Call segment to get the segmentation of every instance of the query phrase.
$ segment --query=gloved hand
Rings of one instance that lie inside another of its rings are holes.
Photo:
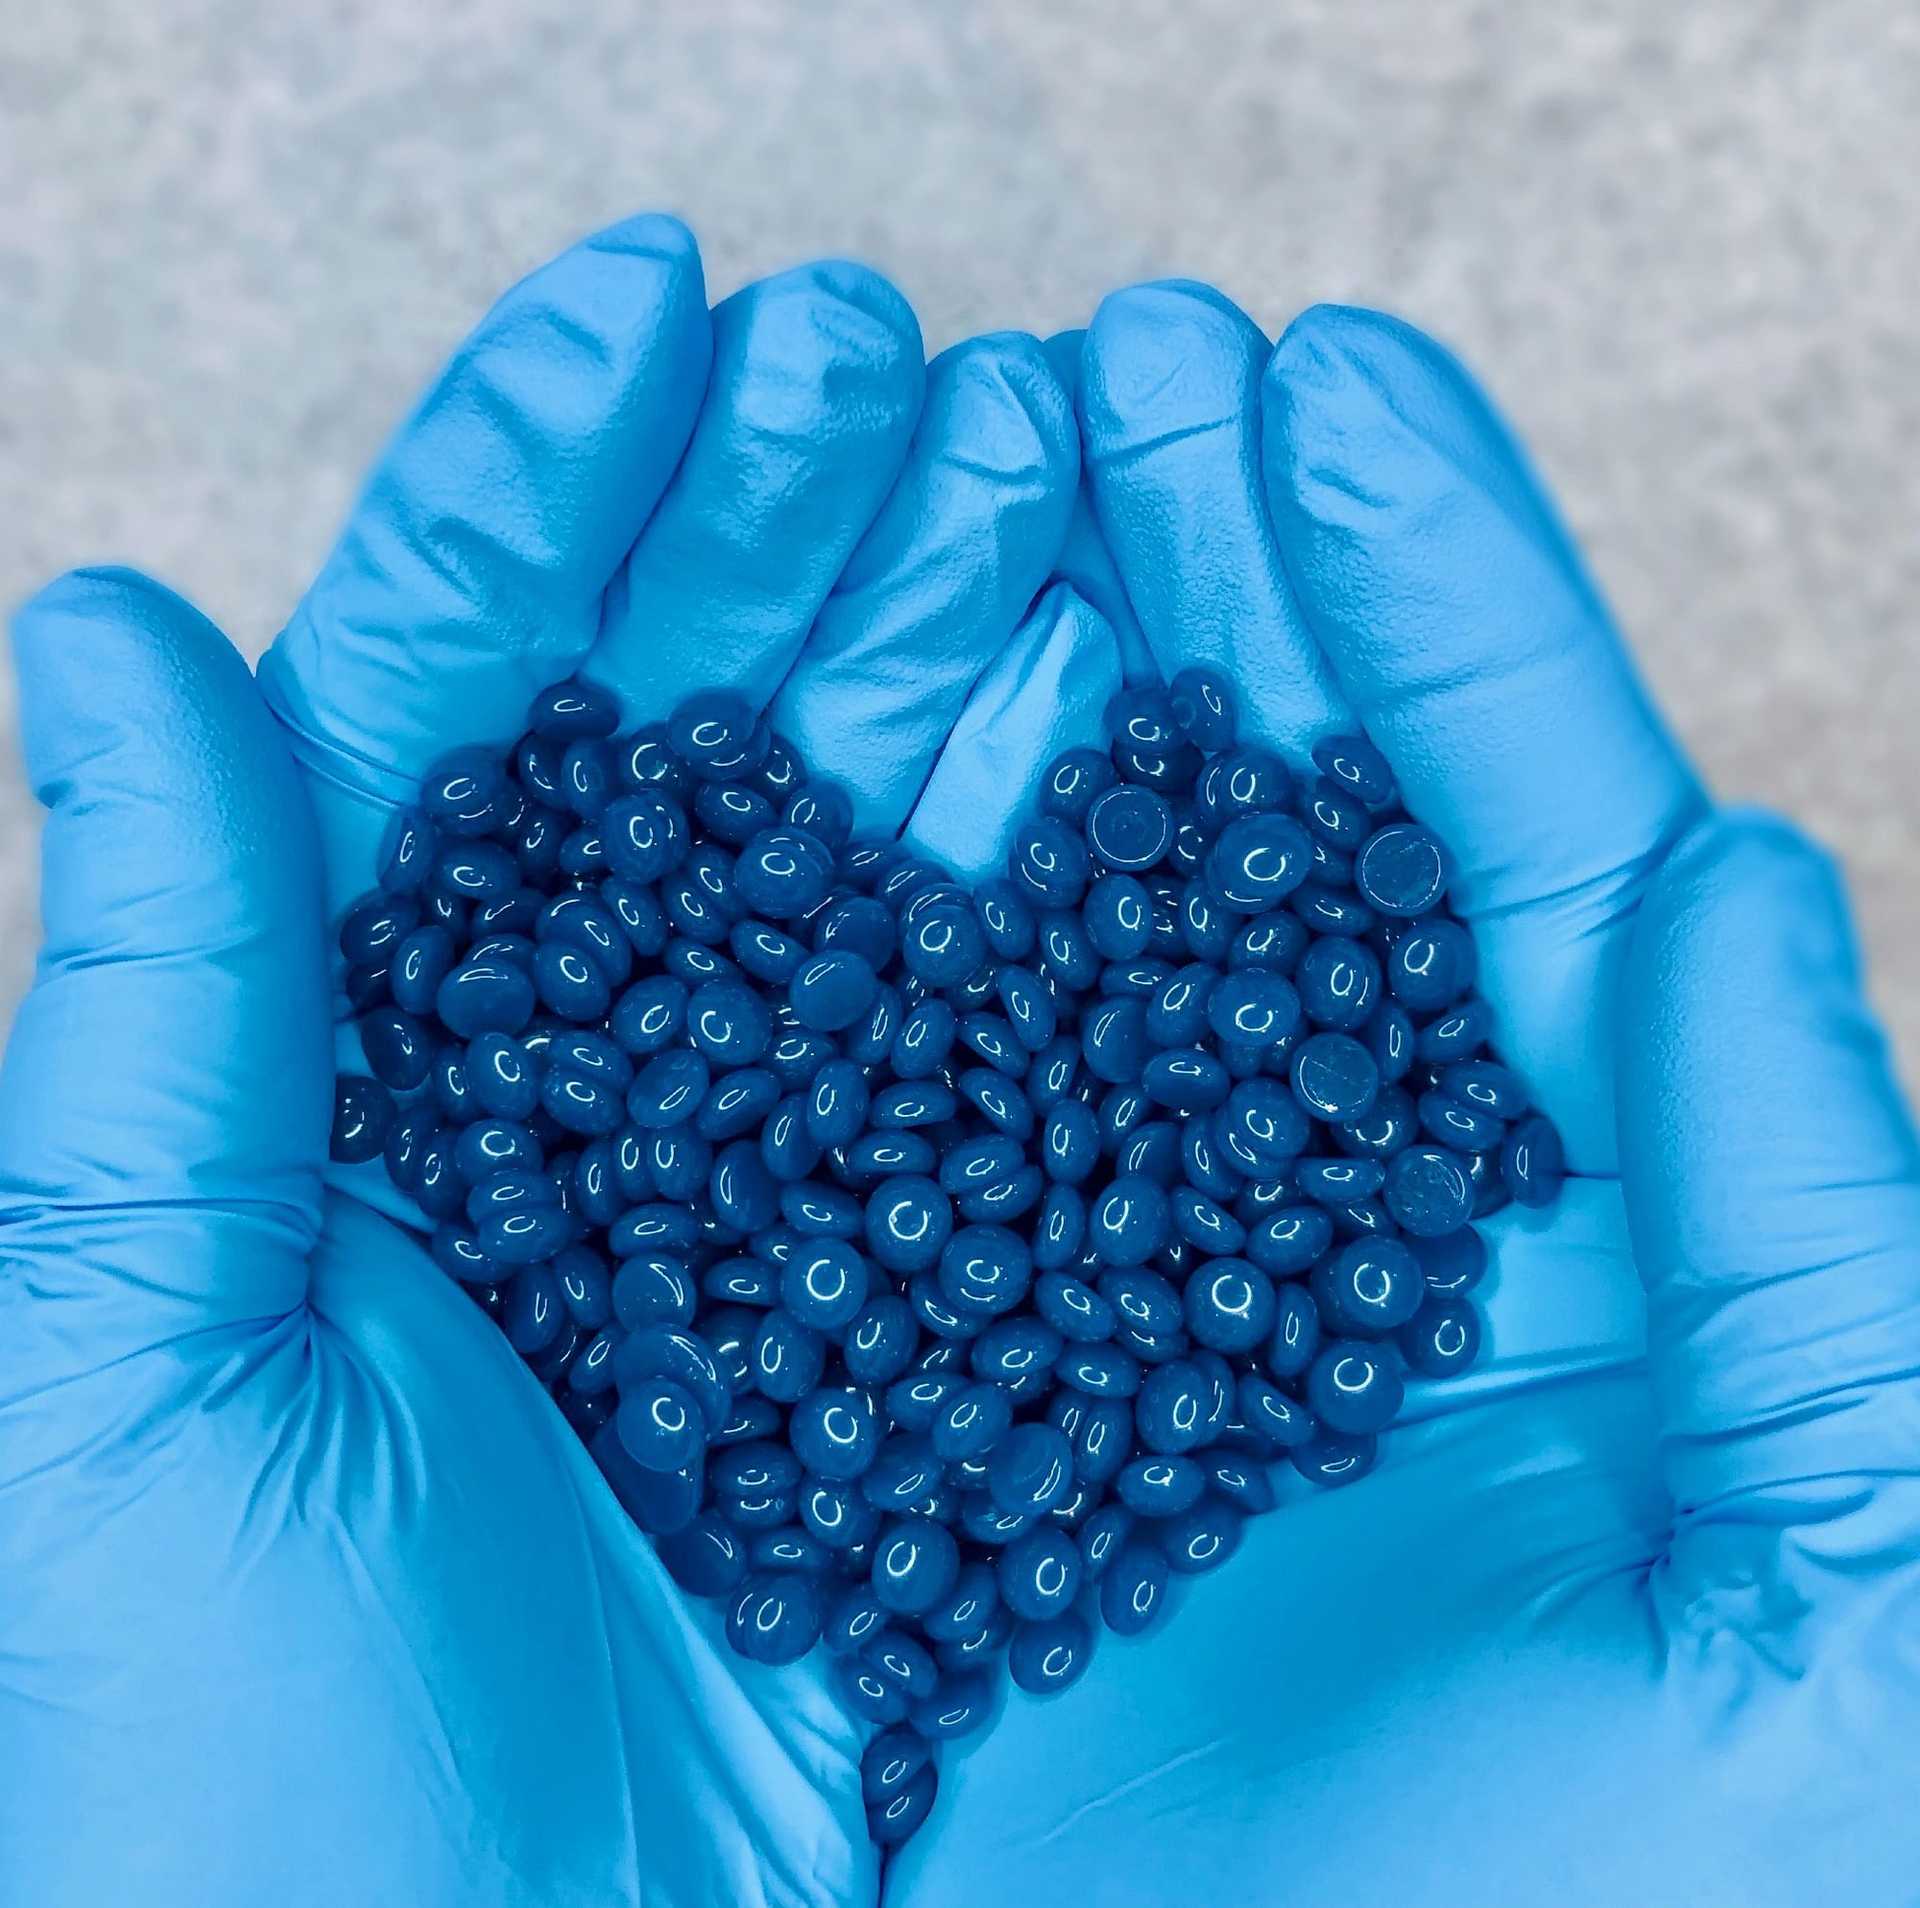
[[[1086,336],[1079,399],[1092,517],[1074,546],[1082,588],[1099,593],[1096,527],[1161,670],[1209,660],[1236,677],[1255,727],[1297,753],[1326,728],[1362,723],[1396,768],[1411,807],[1451,843],[1502,1045],[1565,1135],[1574,1173],[1557,1207],[1490,1220],[1486,1361],[1468,1378],[1412,1392],[1375,1475],[1330,1493],[1292,1479],[1226,1568],[1194,1582],[1150,1640],[1101,1643],[1083,1681],[1051,1704],[1018,1699],[969,1757],[949,1761],[933,1817],[889,1876],[889,1898],[916,1908],[1043,1901],[1367,1904],[1889,1908],[1914,1901],[1920,1686],[1920,1150],[1862,992],[1840,890],[1829,864],[1778,820],[1710,810],[1519,454],[1456,364],[1406,326],[1357,310],[1310,310],[1274,349],[1217,293],[1174,284],[1109,299]]]
[[[47,816],[40,976],[14,1027],[0,1093],[0,1895],[22,1905],[520,1904],[865,1902],[876,1889],[856,1770],[862,1740],[811,1665],[779,1673],[743,1664],[680,1597],[558,1413],[499,1333],[427,1257],[379,1170],[326,1167],[333,1064],[360,1061],[332,995],[330,924],[371,878],[387,812],[446,746],[514,735],[533,691],[579,666],[652,715],[704,682],[741,683],[856,797],[868,826],[906,822],[929,850],[975,868],[997,855],[1006,777],[1026,786],[1047,750],[1090,737],[1119,674],[1111,632],[1062,590],[1028,608],[1059,546],[1079,469],[1071,408],[1032,338],[983,337],[923,365],[917,325],[895,290],[857,267],[818,264],[748,288],[709,313],[693,242],[672,220],[639,218],[580,246],[506,296],[398,437],[322,575],[254,679],[220,634],[164,588],[124,571],[73,573],[26,606],[15,628],[27,762]]]

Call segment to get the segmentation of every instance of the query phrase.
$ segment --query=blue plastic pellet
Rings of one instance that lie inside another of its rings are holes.
[[[1000,967],[995,978],[996,992],[1019,1051],[1009,1057],[1022,1073],[1033,1056],[1047,1049],[1055,1039],[1059,1014],[1049,989],[1036,975],[1009,962]]]
[[[745,700],[728,690],[712,689],[697,692],[681,704],[665,725],[668,745],[701,779],[736,780],[757,768],[771,746],[771,739]]]
[[[728,948],[733,958],[746,973],[764,985],[776,986],[785,984],[805,961],[808,951],[804,944],[769,923],[753,919],[745,919],[735,923],[729,931]]]
[[[1036,1123],[1032,1106],[1023,1089],[1016,1081],[991,1068],[979,1067],[961,1073],[956,1083],[960,1096],[996,1130],[1023,1142],[1032,1132]]]
[[[1165,1552],[1154,1542],[1137,1538],[1121,1543],[1111,1565],[1100,1580],[1099,1605],[1103,1623],[1118,1636],[1135,1636],[1147,1629],[1163,1609],[1169,1573]]]
[[[1063,1337],[1042,1320],[1031,1316],[1003,1320],[985,1329],[973,1343],[970,1358],[973,1374],[982,1379],[1017,1391],[1029,1381],[1037,1383],[1052,1367],[1063,1351]]]
[[[809,1534],[825,1549],[835,1552],[851,1552],[870,1545],[879,1532],[882,1514],[861,1495],[856,1483],[811,1476],[803,1480],[798,1493],[798,1515]],[[778,1429],[777,1413],[771,1423]]]
[[[709,837],[735,847],[776,821],[775,805],[761,792],[741,784],[708,782],[699,787],[692,805],[693,818]]]
[[[1210,1259],[1190,1275],[1184,1292],[1184,1320],[1196,1343],[1224,1354],[1249,1354],[1270,1336],[1276,1318],[1276,1298],[1271,1278],[1247,1260],[1231,1257]]]
[[[1058,1530],[1044,1525],[1021,1536],[1003,1550],[997,1560],[996,1573],[1001,1600],[1016,1618],[1031,1623],[1058,1616],[1070,1610],[1083,1580],[1083,1564],[1074,1540]]]
[[[1338,1434],[1356,1436],[1379,1432],[1391,1422],[1403,1400],[1404,1388],[1395,1357],[1377,1345],[1339,1338],[1324,1344],[1305,1373],[1306,1401],[1322,1424]]]
[[[1486,1043],[1492,1031],[1492,1012],[1483,1000],[1469,998],[1444,1009],[1417,1030],[1414,1046],[1415,1059],[1433,1068],[1445,1068],[1455,1063],[1472,1059]]]
[[[1142,1068],[1141,1083],[1151,1099],[1183,1115],[1209,1112],[1225,1102],[1232,1085],[1231,1076],[1218,1058],[1202,1049],[1185,1047],[1160,1051]]]
[[[1391,804],[1397,797],[1393,774],[1383,755],[1370,743],[1359,737],[1336,737],[1323,739],[1312,747],[1312,759],[1325,776],[1350,792],[1373,811]]]
[[[1213,1498],[1169,1520],[1155,1533],[1172,1569],[1183,1574],[1201,1574],[1225,1564],[1238,1548],[1245,1522],[1241,1512],[1220,1498]]]
[[[697,1053],[680,1047],[658,1053],[641,1067],[626,1096],[626,1111],[638,1126],[648,1131],[660,1131],[691,1121],[705,1099],[711,1078],[708,1062]]]
[[[1096,1290],[1115,1310],[1123,1328],[1155,1338],[1167,1336],[1179,1330],[1183,1315],[1183,1294],[1163,1275],[1141,1265],[1100,1271]]]
[[[440,843],[433,822],[422,808],[404,808],[395,812],[387,826],[378,859],[378,878],[380,886],[391,894],[415,894],[427,881]]]
[[[1049,1111],[1041,1139],[1041,1164],[1049,1177],[1067,1186],[1082,1185],[1097,1167],[1102,1154],[1098,1117],[1079,1100],[1062,1099]]]
[[[984,1457],[1011,1428],[1013,1412],[1006,1390],[994,1384],[982,1382],[965,1386],[949,1398],[934,1419],[930,1434],[935,1454],[950,1462]]]
[[[715,1263],[707,1268],[701,1279],[701,1290],[707,1296],[723,1302],[770,1308],[779,1302],[780,1268],[757,1258],[739,1257]]]
[[[1085,844],[1104,867],[1123,873],[1137,873],[1157,866],[1171,847],[1177,827],[1171,804],[1150,788],[1129,782],[1109,789],[1091,803],[1084,820]]]
[[[1414,822],[1392,822],[1372,832],[1358,850],[1354,866],[1354,883],[1363,897],[1383,913],[1408,918],[1426,913],[1439,904],[1446,890],[1446,860],[1435,836]]]
[[[1151,902],[1145,887],[1125,873],[1106,873],[1095,881],[1081,908],[1088,937],[1098,953],[1108,961],[1130,962],[1145,952],[1152,938]]]
[[[847,1027],[862,1016],[873,1000],[879,986],[872,968],[863,956],[848,950],[832,950],[814,955],[797,971],[789,987],[789,1002],[800,1026],[816,1032],[834,1033]]]
[[[936,1263],[952,1232],[952,1207],[947,1196],[934,1181],[915,1175],[900,1175],[883,1180],[867,1197],[866,1234],[869,1250],[881,1264],[894,1273],[910,1273],[929,1269]]]
[[[1208,1434],[1208,1387],[1203,1376],[1192,1365],[1176,1360],[1147,1373],[1135,1401],[1135,1424],[1140,1443],[1147,1452],[1170,1456],[1188,1453],[1204,1442]]]
[[[1310,945],[1295,972],[1295,982],[1305,1019],[1320,1027],[1350,1032],[1367,1024],[1381,998],[1381,964],[1368,946],[1341,936],[1324,936]]]
[[[739,1653],[757,1662],[777,1666],[796,1661],[819,1639],[823,1625],[823,1611],[816,1579],[803,1573],[769,1571],[753,1574],[733,1596],[727,1620],[727,1638]]]
[[[361,1074],[341,1075],[336,1083],[334,1113],[330,1139],[330,1158],[345,1163],[362,1163],[380,1156],[395,1125],[398,1113],[391,1093],[377,1080]]]
[[[534,979],[525,969],[510,961],[468,958],[443,978],[436,993],[436,1012],[441,1023],[456,1036],[467,1041],[484,1032],[516,1034],[526,1027],[538,1004]],[[362,1017],[363,1041],[369,1019]],[[585,957],[577,954],[572,957],[586,966]],[[601,992],[606,984],[596,976]]]
[[[777,923],[797,920],[819,905],[831,891],[832,863],[824,844],[804,831],[784,825],[754,834],[741,848],[731,874],[740,903],[753,913]]]
[[[780,1276],[782,1303],[795,1319],[819,1332],[833,1332],[849,1323],[865,1303],[871,1280],[864,1256],[843,1239],[825,1237],[811,1240],[794,1253]]]
[[[494,826],[509,792],[503,765],[494,750],[469,745],[448,752],[429,768],[421,786],[421,808],[440,833],[464,837],[482,836]]]
[[[1565,1175],[1564,1149],[1556,1129],[1543,1117],[1535,1115],[1522,1119],[1503,1140],[1500,1153],[1500,1178],[1516,1204],[1533,1208],[1552,1202]]]
[[[1246,1242],[1246,1228],[1236,1217],[1190,1185],[1174,1188],[1171,1194],[1172,1220],[1175,1234],[1208,1256],[1229,1256],[1240,1252]]]
[[[1382,1337],[1404,1324],[1416,1313],[1428,1290],[1419,1262],[1407,1246],[1392,1238],[1360,1238],[1351,1241],[1313,1270],[1310,1287],[1316,1305],[1329,1330],[1349,1336]]]
[[[1396,1334],[1396,1341],[1409,1370],[1424,1378],[1450,1378],[1470,1368],[1478,1357],[1482,1336],[1478,1314],[1472,1306],[1457,1299],[1434,1299],[1425,1304],[1417,1315]]]
[[[925,1611],[951,1591],[960,1569],[959,1549],[951,1533],[938,1524],[920,1517],[884,1526],[875,1540],[871,1580],[874,1595],[884,1608],[896,1614],[912,1615]]]
[[[1033,1226],[1033,1259],[1037,1270],[1057,1272],[1075,1263],[1083,1249],[1087,1211],[1085,1199],[1074,1186],[1056,1182],[1047,1188],[1039,1203],[1040,1209]]]
[[[960,1043],[966,1051],[1011,1078],[1017,1079],[1024,1074],[1029,1063],[1029,1054],[1023,1043],[1017,1040],[1008,1021],[995,1014],[975,1012],[963,1016],[958,1027]]]
[[[1189,667],[1176,674],[1170,687],[1170,706],[1175,723],[1188,740],[1209,753],[1231,747],[1236,734],[1237,708],[1232,689],[1221,675],[1198,667]]]
[[[954,1232],[940,1251],[938,1278],[943,1291],[951,1301],[996,1315],[1012,1309],[1025,1297],[1031,1282],[1033,1260],[1030,1246],[1015,1232],[995,1224],[969,1224]]]
[[[1139,1516],[1155,1518],[1175,1516],[1197,1504],[1205,1488],[1205,1471],[1199,1463],[1184,1455],[1157,1455],[1134,1458],[1120,1469],[1116,1482],[1119,1497],[1125,1506]]]
[[[650,959],[660,954],[668,941],[668,923],[656,894],[649,888],[613,876],[601,882],[599,892],[609,912],[618,923],[622,935],[636,955]]]
[[[697,1050],[716,1067],[731,1068],[751,1065],[762,1057],[772,1037],[772,1014],[765,1000],[741,982],[719,981],[696,988],[688,1000],[687,1030]]]
[[[1435,1238],[1456,1231],[1469,1221],[1475,1194],[1466,1160],[1445,1146],[1410,1145],[1399,1151],[1385,1169],[1383,1199],[1390,1216],[1406,1231],[1420,1237]]]
[[[1114,764],[1124,781],[1143,785],[1170,795],[1189,787],[1203,764],[1199,750],[1184,741],[1176,741],[1170,746],[1131,746],[1118,737],[1111,751]],[[1159,722],[1170,727],[1170,716],[1162,716]]]
[[[1361,1118],[1370,1110],[1379,1087],[1379,1071],[1367,1047],[1349,1035],[1336,1032],[1314,1034],[1295,1049],[1288,1069],[1295,1099],[1310,1115],[1329,1123],[1347,1123]]]
[[[1506,1134],[1505,1122],[1469,1101],[1460,1100],[1438,1088],[1421,1093],[1417,1102],[1419,1121],[1423,1130],[1437,1140],[1464,1153],[1484,1152],[1500,1146]]]
[[[1036,921],[1037,944],[1045,970],[1061,986],[1071,992],[1086,992],[1097,980],[1102,964],[1083,923],[1076,914],[1061,910],[1042,914]]]
[[[1237,1083],[1211,1121],[1209,1138],[1227,1167],[1249,1177],[1268,1176],[1287,1171],[1310,1137],[1309,1100],[1296,1087],[1291,1093],[1277,1080],[1258,1078]],[[1297,1083],[1301,1064],[1297,1053],[1292,1068]],[[1309,1040],[1302,1053],[1316,1044]]]
[[[851,1387],[830,1387],[809,1392],[795,1404],[788,1426],[788,1436],[796,1456],[812,1473],[841,1482],[859,1477],[871,1466],[878,1451],[881,1427],[873,1399],[867,1392]]]
[[[1019,825],[1008,853],[1008,875],[1034,906],[1047,909],[1070,907],[1079,901],[1090,879],[1091,865],[1086,844],[1079,831],[1056,817],[1041,814]]]
[[[861,1759],[862,1797],[870,1809],[879,1808],[903,1793],[928,1764],[932,1751],[926,1738],[906,1728],[887,1729],[871,1741]]]
[[[801,1094],[789,1094],[772,1110],[762,1130],[760,1153],[765,1169],[780,1183],[794,1183],[805,1179],[819,1162],[822,1148],[807,1124],[807,1098]]]
[[[759,1129],[767,1115],[782,1097],[780,1085],[770,1073],[758,1068],[744,1068],[726,1075],[709,1085],[691,1119],[695,1131],[710,1143],[725,1141]]]
[[[892,1070],[901,1081],[928,1079],[942,1067],[957,1035],[957,1018],[951,1006],[941,999],[922,1000],[907,1013],[895,1030],[890,1055]]]
[[[1207,860],[1208,887],[1230,911],[1243,914],[1260,912],[1285,900],[1308,876],[1313,851],[1305,830],[1292,817],[1277,813],[1245,814],[1227,823],[1216,840]]]
[[[932,990],[954,988],[973,974],[987,958],[987,939],[971,907],[954,905],[930,907],[909,920],[901,937],[901,952],[908,971]]]
[[[923,1176],[937,1168],[938,1152],[929,1140],[909,1130],[891,1130],[866,1133],[846,1151],[846,1169],[858,1181],[876,1180],[895,1175]]]
[[[1351,1156],[1387,1162],[1414,1141],[1420,1127],[1415,1102],[1398,1086],[1383,1086],[1368,1111],[1357,1120],[1333,1124],[1329,1129],[1336,1145]]]
[[[1159,1184],[1143,1176],[1123,1176],[1113,1181],[1092,1205],[1088,1225],[1089,1242],[1103,1263],[1117,1267],[1141,1267],[1165,1244],[1171,1232],[1171,1214],[1167,1194]]]
[[[350,908],[343,920],[337,940],[347,963],[379,968],[389,966],[405,938],[421,921],[421,907],[412,897],[375,890]]]
[[[649,1471],[676,1471],[692,1465],[705,1448],[705,1425],[695,1400],[687,1390],[670,1379],[656,1376],[624,1384],[614,1422],[621,1443],[636,1464]]]
[[[1147,1039],[1156,1047],[1190,1046],[1202,1039],[1208,1026],[1211,999],[1222,979],[1216,967],[1207,962],[1189,962],[1166,977],[1155,991],[1144,1022]]]
[[[1068,751],[1051,764],[1042,779],[1038,802],[1043,812],[1073,824],[1081,823],[1094,800],[1117,780],[1111,761],[1098,749],[1082,748]]]
[[[1415,1016],[1433,1014],[1452,1004],[1471,986],[1475,972],[1474,948],[1464,928],[1452,920],[1440,918],[1415,923],[1395,941],[1386,963],[1386,985],[1393,998]]]
[[[999,959],[1024,960],[1037,944],[1037,925],[1033,909],[1011,882],[1002,877],[995,877],[982,884],[974,898],[976,912],[990,950]]]
[[[1316,1423],[1300,1402],[1256,1372],[1242,1373],[1236,1383],[1235,1406],[1240,1422],[1272,1453],[1288,1451],[1308,1442],[1316,1434]]]
[[[1277,1291],[1274,1322],[1263,1349],[1260,1361],[1269,1375],[1283,1381],[1296,1378],[1307,1369],[1319,1347],[1322,1335],[1319,1310],[1308,1290],[1290,1282]]]

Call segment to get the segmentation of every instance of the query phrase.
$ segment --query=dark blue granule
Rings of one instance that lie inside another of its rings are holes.
[[[1117,699],[1108,750],[1073,749],[1048,768],[1001,876],[972,889],[890,841],[851,840],[851,805],[736,695],[703,691],[666,720],[622,732],[616,700],[581,680],[543,690],[509,747],[454,750],[389,828],[375,889],[346,912],[339,940],[369,1073],[338,1082],[332,1151],[344,1163],[376,1159],[432,1220],[431,1255],[502,1326],[688,1593],[717,1600],[733,1647],[775,1665],[824,1643],[850,1711],[879,1726],[861,1770],[874,1839],[897,1846],[933,1807],[938,1745],[989,1726],[1006,1682],[1044,1696],[1078,1680],[1101,1629],[1130,1637],[1156,1624],[1178,1578],[1222,1566],[1287,1475],[1338,1487],[1370,1470],[1407,1387],[1468,1371],[1479,1353],[1480,1216],[1552,1201],[1565,1168],[1558,1137],[1490,1047],[1470,936],[1446,910],[1446,851],[1400,804],[1386,761],[1357,737],[1316,744],[1310,774],[1237,739],[1229,686],[1198,669]]]

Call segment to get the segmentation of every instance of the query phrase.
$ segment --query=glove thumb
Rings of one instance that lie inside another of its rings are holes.
[[[44,941],[34,986],[15,1019],[0,1080],[0,1215],[9,1257],[28,1277],[0,1282],[9,1369],[42,1385],[204,1327],[285,1313],[305,1295],[305,1257],[317,1230],[329,1104],[327,983],[314,826],[279,733],[242,659],[210,623],[174,594],[132,571],[97,569],[63,576],[23,607],[13,623],[25,764],[47,814],[42,847]]]

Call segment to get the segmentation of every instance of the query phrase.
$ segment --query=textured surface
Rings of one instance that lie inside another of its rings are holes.
[[[258,651],[321,556],[367,461],[434,365],[502,284],[580,231],[640,205],[681,211],[700,231],[715,292],[820,250],[856,253],[890,271],[921,313],[930,349],[983,326],[1077,324],[1111,284],[1171,270],[1218,280],[1271,329],[1318,297],[1390,304],[1460,347],[1535,446],[1655,682],[1719,790],[1784,805],[1841,850],[1857,882],[1879,984],[1913,1075],[1920,1061],[1920,823],[1920,656],[1908,634],[1920,580],[1919,377],[1920,225],[1911,218],[1911,126],[1920,101],[1920,25],[1883,0],[1710,0],[1678,22],[1655,0],[1563,11],[1473,0],[1246,6],[866,0],[832,12],[719,0],[697,9],[485,0],[452,16],[350,0],[290,0],[268,19],[239,0],[30,8],[0,65],[0,287],[10,344],[0,363],[0,593],[10,601],[60,566],[110,557],[151,566]],[[32,821],[16,763],[9,678],[0,707],[0,1012],[25,980],[32,936]]]

